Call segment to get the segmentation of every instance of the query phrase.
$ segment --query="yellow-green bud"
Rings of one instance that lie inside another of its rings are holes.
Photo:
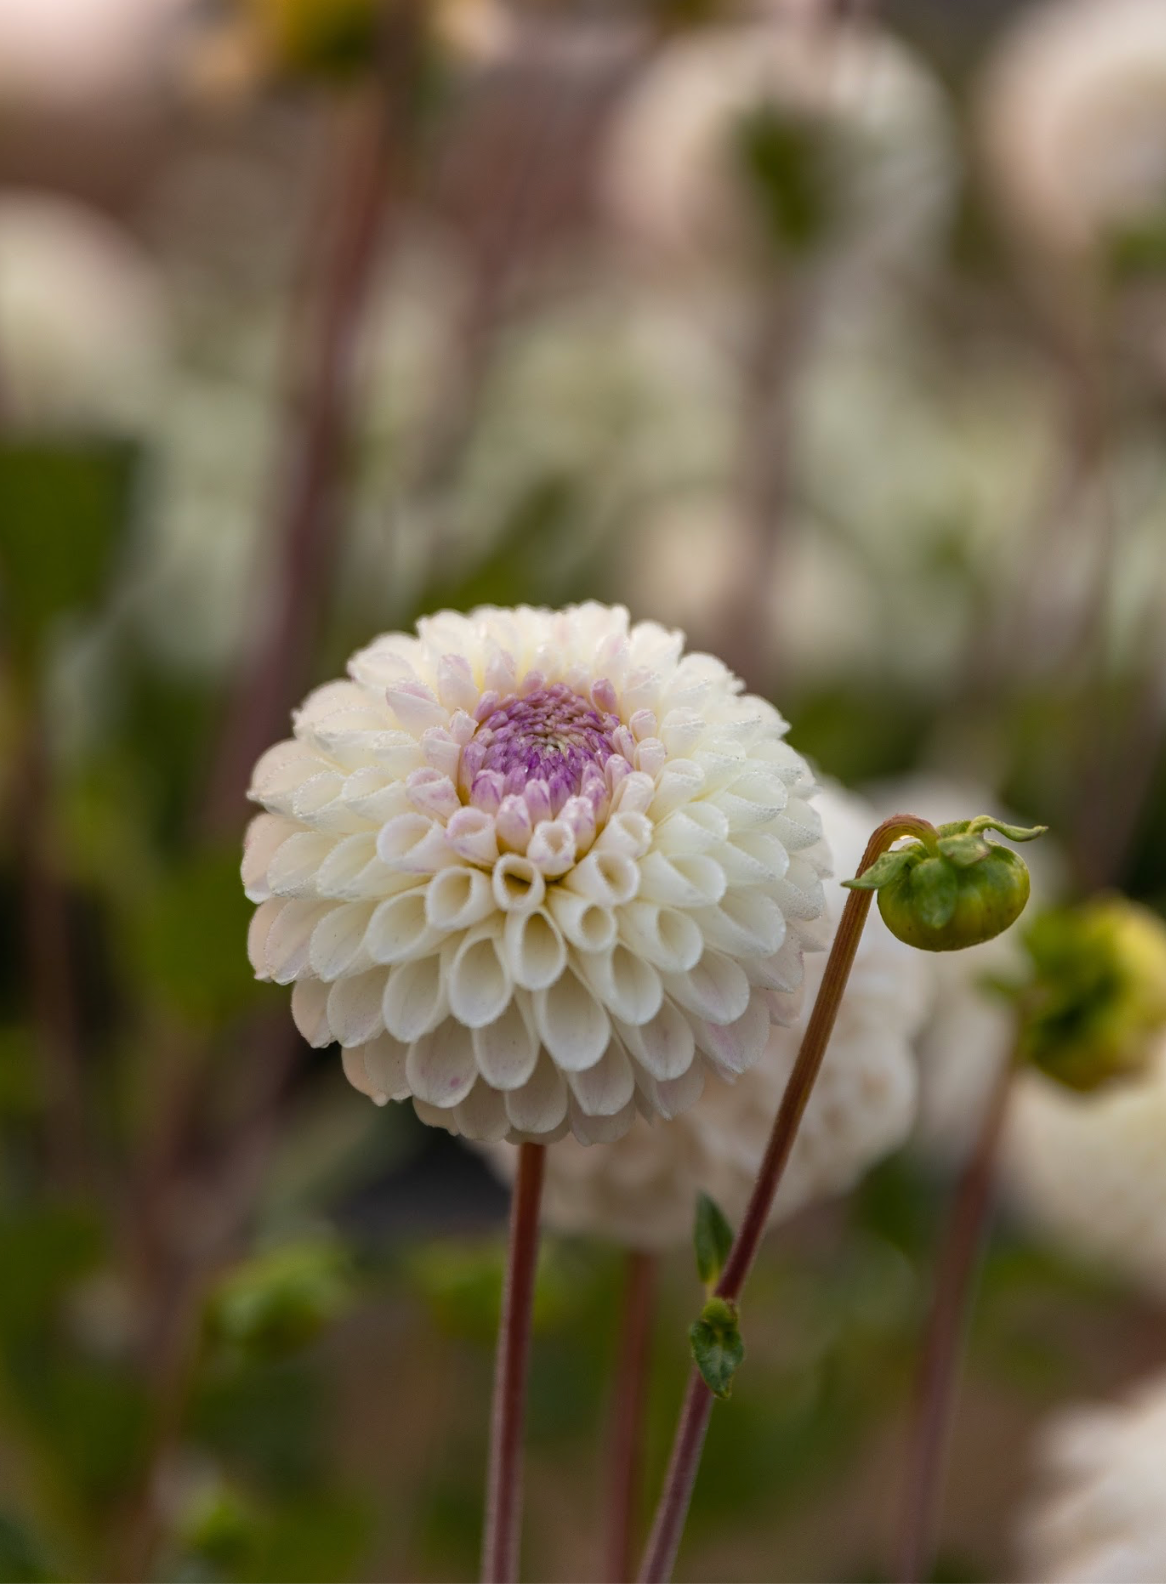
[[[1051,911],[1038,918],[1025,936],[1033,968],[1032,980],[1020,993],[1021,1019],[1019,1057],[1068,1087],[1087,1092],[1109,1081],[1139,1072],[1153,1056],[1156,1035],[1166,1029],[1166,925],[1155,913],[1123,897],[1106,897],[1077,907]]]
[[[927,951],[959,950],[992,939],[1016,921],[1029,899],[1030,883],[1027,867],[1017,854],[983,836],[987,829],[997,830],[1014,841],[1028,841],[1042,834],[1046,827],[1024,828],[1007,826],[985,815],[974,819],[944,824],[906,846],[884,853],[863,875],[843,883],[851,888],[876,890],[880,914],[893,935],[908,944]]]

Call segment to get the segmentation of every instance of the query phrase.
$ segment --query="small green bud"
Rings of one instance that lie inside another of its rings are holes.
[[[1153,1055],[1156,1035],[1166,1028],[1166,925],[1155,913],[1122,897],[1108,897],[1071,908],[1052,910],[1040,916],[1026,933],[1025,942],[1033,967],[1031,981],[1017,994],[1021,1012],[1019,1057],[1073,1090],[1090,1091],[1112,1079],[1130,1076],[1144,1067]]]
[[[744,1359],[745,1351],[739,1328],[739,1310],[735,1302],[714,1296],[708,1300],[698,1320],[690,1329],[690,1343],[693,1357],[705,1383],[716,1396],[723,1399],[730,1396],[733,1376]]]
[[[733,1241],[733,1231],[727,1220],[711,1197],[702,1192],[698,1195],[694,1226],[694,1246],[699,1277],[707,1290],[711,1290],[717,1283]]]
[[[911,946],[928,951],[957,950],[992,939],[1015,922],[1029,899],[1030,883],[1027,867],[1013,851],[984,838],[983,831],[995,829],[1015,841],[1028,841],[1042,834],[1047,827],[1024,828],[1004,825],[986,815],[938,826],[934,834],[883,854],[863,875],[843,883],[850,888],[877,890],[880,915],[893,935]]]

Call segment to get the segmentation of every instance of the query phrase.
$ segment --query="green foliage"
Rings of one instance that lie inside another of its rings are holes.
[[[7,1514],[0,1513],[0,1584],[46,1584],[60,1575],[50,1567],[39,1540],[29,1530]]]
[[[335,1239],[319,1237],[281,1245],[238,1264],[221,1278],[208,1302],[207,1324],[210,1337],[249,1359],[277,1358],[310,1344],[349,1307],[352,1300],[352,1280],[347,1250]]]
[[[716,1285],[733,1241],[733,1231],[727,1220],[710,1196],[701,1191],[697,1198],[694,1227],[694,1244],[698,1274],[705,1287],[710,1290]]]
[[[739,162],[760,208],[771,241],[780,253],[802,254],[819,241],[829,218],[827,186],[823,179],[821,136],[813,127],[782,114],[774,105],[764,105],[742,117],[735,131]]]
[[[691,1326],[689,1336],[692,1355],[704,1382],[716,1396],[723,1399],[731,1395],[733,1376],[745,1357],[744,1344],[740,1334],[738,1305],[715,1296],[706,1303],[699,1319]]]
[[[47,638],[61,617],[92,610],[104,590],[130,516],[138,459],[136,448],[124,442],[12,438],[0,440],[0,613],[14,657],[27,672],[41,659]]]

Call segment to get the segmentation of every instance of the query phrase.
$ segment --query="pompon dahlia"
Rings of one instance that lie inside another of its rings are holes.
[[[700,1097],[709,1070],[731,1079],[757,1061],[802,974],[802,949],[820,944],[825,902],[820,877],[820,830],[808,765],[783,741],[786,723],[712,656],[683,652],[683,636],[650,622],[630,626],[627,610],[590,603],[560,611],[487,608],[421,620],[416,635],[384,635],[350,661],[350,677],[314,691],[294,718],[294,738],[270,749],[257,764],[250,795],[266,809],[249,826],[243,865],[245,891],[257,905],[248,945],[257,976],[293,985],[292,1016],[311,1045],[339,1042],[350,1082],[379,1102],[411,1099],[422,1120],[478,1140],[553,1141],[569,1129],[583,1142],[620,1137],[638,1114],[674,1116]]]
[[[718,1084],[672,1125],[658,1128],[639,1118],[625,1136],[600,1153],[564,1139],[548,1156],[543,1199],[544,1220],[561,1232],[588,1234],[645,1249],[661,1249],[690,1239],[698,1191],[709,1193],[734,1223],[738,1222],[753,1186],[827,959],[821,953],[807,962],[803,986],[786,1000],[786,1011],[798,1020],[789,1027],[773,1027],[763,1058],[731,1087]],[[914,1120],[918,1079],[912,1042],[928,1007],[932,980],[930,959],[896,941],[879,922],[863,934],[832,1038],[770,1216],[776,1224],[808,1203],[848,1189],[865,1169],[904,1141]],[[825,835],[842,876],[854,873],[878,817],[862,799],[826,784],[817,800]],[[828,887],[829,933],[835,928],[847,893],[835,882]],[[486,1155],[505,1177],[514,1174],[514,1151],[489,1148]],[[806,853],[809,860],[826,862],[826,842]]]
[[[1159,1374],[1141,1383],[1123,1401],[1063,1409],[1054,1415],[1041,1436],[1040,1453],[1044,1491],[1029,1507],[1022,1526],[1023,1576],[1053,1584],[1155,1584],[1166,1576],[1166,1375]]]

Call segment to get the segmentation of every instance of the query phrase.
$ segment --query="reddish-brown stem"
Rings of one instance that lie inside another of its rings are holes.
[[[851,891],[840,919],[815,1003],[776,1117],[759,1175],[716,1289],[718,1296],[737,1302],[763,1237],[771,1208],[830,1039],[873,895],[869,890]],[[640,1574],[641,1584],[661,1584],[671,1577],[695,1482],[714,1397],[695,1368],[691,1374],[674,1442],[671,1459]],[[901,836],[934,836],[933,827],[916,815],[893,815],[873,832],[856,872],[861,875]]]
[[[640,1497],[645,1414],[657,1264],[655,1255],[634,1249],[627,1256],[621,1311],[608,1466],[606,1577],[612,1584],[626,1584],[633,1574],[636,1523]]]
[[[991,1206],[995,1166],[1016,1064],[1011,1057],[1001,1065],[973,1153],[958,1186],[936,1281],[917,1387],[909,1445],[901,1521],[897,1578],[904,1584],[914,1584],[930,1574],[934,1558],[934,1537],[943,1487],[960,1364],[975,1276]]]
[[[481,1576],[484,1584],[513,1584],[517,1580],[522,1500],[522,1441],[539,1236],[539,1212],[547,1146],[522,1143],[519,1147],[518,1164],[511,1204],[508,1259],[504,1284],[491,1417],[486,1509]]]
[[[212,834],[231,827],[240,814],[249,769],[260,752],[283,732],[288,710],[306,682],[334,550],[346,448],[352,425],[357,344],[384,216],[403,180],[407,107],[411,89],[412,31],[407,6],[386,41],[383,73],[353,88],[334,128],[336,146],[323,169],[324,214],[313,216],[308,248],[321,253],[319,275],[303,306],[302,346],[293,349],[283,429],[274,530],[278,548],[272,605],[254,657],[232,700],[203,815],[204,827]]]

